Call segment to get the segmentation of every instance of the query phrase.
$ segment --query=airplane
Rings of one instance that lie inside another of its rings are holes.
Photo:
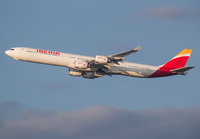
[[[36,49],[23,47],[16,47],[9,50],[5,51],[6,54],[16,60],[26,61],[31,62],[45,64],[58,66],[65,67],[69,68],[69,75],[74,76],[81,76],[88,79],[94,79],[100,77],[104,77],[104,75],[112,76],[113,75],[121,75],[135,77],[147,78],[162,77],[174,75],[184,75],[191,69],[195,66],[185,66],[186,63],[192,52],[192,49],[185,49],[178,54],[165,64],[159,66],[155,66],[133,63],[129,62],[125,62],[125,56],[129,55],[140,50],[141,46],[138,47],[131,50],[116,54],[112,55],[97,55],[94,57],[79,55],[59,52],[40,49]]]

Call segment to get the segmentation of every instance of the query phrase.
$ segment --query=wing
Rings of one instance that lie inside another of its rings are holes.
[[[132,52],[136,52],[140,50],[141,48],[141,46],[140,46],[136,48],[128,51],[116,54],[107,56],[110,57],[124,57],[128,55],[134,53]]]
[[[134,53],[132,52],[136,52],[140,50],[141,46],[140,46],[136,48],[128,51],[112,55],[107,56],[103,56],[104,58],[107,57],[108,61],[107,63],[100,63],[95,60],[86,61],[90,64],[92,65],[90,66],[101,68],[103,70],[111,69],[112,66],[116,66],[113,64],[120,64],[117,62],[123,62],[124,58],[125,59],[124,57],[128,55]]]

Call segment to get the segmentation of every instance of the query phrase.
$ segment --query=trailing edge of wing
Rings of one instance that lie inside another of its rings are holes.
[[[111,69],[111,66],[114,66],[114,63],[112,62],[110,63],[106,63],[108,64],[103,66],[107,68],[110,69]]]
[[[136,48],[128,51],[116,54],[112,55],[107,56],[109,57],[124,57],[128,55],[134,53],[132,52],[136,52],[140,50],[141,46],[140,46]]]
[[[193,66],[188,66],[186,67],[181,68],[170,70],[173,72],[178,72],[183,73],[195,67]]]

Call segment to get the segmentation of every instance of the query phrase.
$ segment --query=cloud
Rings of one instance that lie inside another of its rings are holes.
[[[6,117],[6,119],[13,115],[14,114],[15,114],[20,110],[22,109],[22,105],[18,102],[14,101],[7,101],[0,104],[0,126],[1,124],[1,119],[5,119]]]
[[[200,127],[200,108],[180,109],[182,108],[165,108],[146,111],[145,110],[141,111],[112,108],[104,106],[96,106],[94,107],[89,107],[78,110],[60,112],[54,111],[39,111],[31,109],[24,109],[20,114],[17,119],[7,120],[3,120],[3,122],[0,122],[0,132],[1,138],[8,139],[28,139],[40,139],[44,138],[53,139],[57,138],[60,139],[103,139],[120,139],[122,138],[131,139],[135,138],[140,139],[146,139],[144,138],[153,139],[161,138],[164,139],[187,139],[185,138],[199,139],[200,135],[199,131]]]
[[[165,7],[160,7],[156,8],[148,9],[144,11],[142,11],[136,14],[138,18],[139,17],[142,18],[159,19],[181,19],[187,17],[200,17],[200,10],[194,9],[181,8],[169,6],[163,6]]]

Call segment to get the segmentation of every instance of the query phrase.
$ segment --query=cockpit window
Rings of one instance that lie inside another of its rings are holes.
[[[9,50],[13,50],[15,49],[11,49]]]

